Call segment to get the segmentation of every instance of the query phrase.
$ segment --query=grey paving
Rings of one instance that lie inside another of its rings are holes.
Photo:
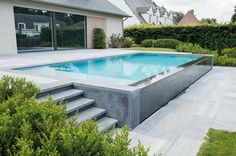
[[[84,121],[91,119],[95,119],[105,114],[106,110],[105,112],[105,109],[104,109],[93,107],[90,108],[84,111],[78,113],[77,115],[69,117],[67,120],[67,121],[71,121],[74,116],[77,120],[78,124],[79,124]]]
[[[45,96],[38,98],[39,102],[40,101],[50,98],[48,97],[52,97],[53,100],[57,102],[64,100],[66,100],[73,97],[78,96],[84,93],[83,92],[82,90],[72,89],[68,89],[70,90],[61,91],[63,92],[58,92]]]
[[[136,144],[137,140],[141,140],[147,148],[151,146],[150,155],[155,154],[160,155],[158,154],[169,156],[195,156],[199,150],[200,146],[204,142],[204,138],[210,127],[211,128],[232,131],[236,131],[236,80],[236,68],[226,67],[214,67],[214,69],[191,86],[181,95],[168,103],[167,105],[159,110],[133,130],[130,137],[133,141],[132,145]]]
[[[80,99],[76,99],[72,101],[67,102],[66,107],[66,114],[68,114],[76,111],[80,109],[88,106],[94,103],[95,101],[93,99],[83,98],[78,98]]]
[[[99,128],[99,130],[100,132],[104,132],[112,128],[114,127],[112,126],[115,126],[118,122],[118,120],[106,117],[104,117],[102,118],[97,121]]]

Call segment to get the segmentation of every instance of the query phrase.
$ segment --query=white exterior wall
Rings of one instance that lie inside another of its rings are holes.
[[[107,37],[109,37],[113,34],[119,34],[123,35],[123,26],[122,22],[119,22],[123,20],[121,19],[123,18],[119,17],[114,18],[108,17],[106,21],[106,25],[107,31],[106,30],[107,34]]]
[[[17,54],[17,49],[16,38],[13,7],[15,6],[45,10],[58,12],[75,14],[87,16],[87,19],[92,20],[90,19],[104,19],[105,22],[104,27],[106,33],[107,31],[107,37],[108,37],[113,33],[123,33],[122,17],[114,15],[85,11],[76,9],[68,8],[46,4],[39,3],[35,2],[31,2],[27,0],[16,0],[12,1],[6,0],[1,0],[0,3],[0,22],[1,20],[0,29],[0,54]],[[91,34],[93,30],[94,29],[90,28],[88,28],[87,33],[87,38],[88,48],[92,48],[91,45],[92,39]],[[87,23],[89,27],[90,23]],[[95,23],[97,21],[96,20],[93,22]]]
[[[1,1],[0,4],[0,54],[15,54],[17,53],[16,36],[15,29],[15,25],[13,9],[12,5],[6,1]]]

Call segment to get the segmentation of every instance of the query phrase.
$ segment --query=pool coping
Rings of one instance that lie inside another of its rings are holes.
[[[68,82],[69,81],[84,84],[100,87],[113,89],[116,90],[133,91],[145,85],[148,85],[155,82],[165,78],[182,70],[197,63],[198,61],[203,59],[203,57],[213,57],[213,55],[205,54],[193,54],[189,52],[162,52],[142,51],[133,51],[128,53],[122,54],[118,54],[106,56],[85,58],[60,61],[53,61],[49,63],[41,63],[33,64],[18,66],[13,66],[9,68],[3,69],[3,71],[20,74],[24,74],[26,75],[43,77],[56,79],[57,80],[64,81],[66,78]],[[195,60],[191,61],[177,67],[178,68],[172,69],[166,73],[164,72],[157,74],[154,75],[139,81],[127,84],[128,85],[122,84],[112,84],[112,82],[109,82],[107,86],[107,82],[100,82],[102,81],[97,82],[89,80],[85,80],[66,76],[58,75],[60,76],[51,76],[53,75],[48,76],[47,74],[42,74],[30,73],[22,71],[16,69],[35,67],[48,65],[64,63],[82,61],[90,60],[95,59],[100,59],[110,57],[129,55],[141,54],[144,53],[150,54],[171,55],[183,55],[198,56],[202,57]]]

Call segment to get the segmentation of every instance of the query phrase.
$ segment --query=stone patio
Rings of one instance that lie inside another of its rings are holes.
[[[130,138],[132,138],[132,145],[134,145],[140,140],[146,147],[150,147],[150,154],[173,156],[192,156],[196,155],[204,139],[209,128],[224,129],[222,130],[236,131],[236,68],[226,67],[214,67],[214,69],[191,86],[184,93],[168,103],[165,107],[162,108],[142,123],[131,132]],[[9,70],[10,68],[22,66],[43,64],[55,62],[63,62],[71,60],[75,60],[106,56],[117,55],[128,53],[132,53],[134,51],[115,50],[111,49],[107,50],[91,50],[87,49],[85,50],[81,50],[54,52],[37,53],[14,55],[0,55],[0,75],[14,75],[26,77],[39,85],[59,81],[59,79],[32,75],[27,75]]]
[[[204,142],[204,138],[209,128],[222,129],[220,130],[236,131],[236,114],[235,116],[236,108],[236,68],[226,67],[214,67],[214,69],[186,90],[182,95],[171,101],[164,107],[159,110],[133,130],[132,129],[131,135],[134,145],[139,138],[144,143],[146,147],[150,147],[150,154],[159,154],[169,156],[195,156],[199,150],[200,146]]]

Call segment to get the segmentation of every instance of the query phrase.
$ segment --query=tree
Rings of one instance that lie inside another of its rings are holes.
[[[217,19],[213,18],[203,18],[202,20],[201,18],[201,23],[208,24],[216,24],[217,23]]]
[[[183,12],[179,12],[175,11],[173,13],[173,18],[176,23],[180,23],[178,22],[184,17],[184,13]]]
[[[231,23],[232,21],[233,23],[236,22],[236,14],[235,12],[231,19]]]
[[[236,22],[236,5],[234,8],[234,12],[235,12],[231,19],[231,22],[234,22],[232,23]]]

